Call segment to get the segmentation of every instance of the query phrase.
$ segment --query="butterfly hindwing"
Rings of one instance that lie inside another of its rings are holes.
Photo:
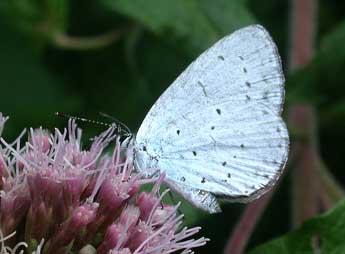
[[[139,170],[148,167],[156,167],[166,172],[167,183],[189,187],[183,190],[196,206],[202,207],[200,199],[194,194],[203,191],[210,194],[210,201],[216,195],[233,199],[250,200],[260,195],[280,176],[280,170],[286,162],[288,149],[288,135],[287,130],[280,116],[284,94],[284,78],[282,73],[280,60],[276,47],[265,29],[260,26],[254,25],[242,29],[222,39],[193,62],[162,95],[153,106],[144,120],[136,136],[137,152],[137,163]]]

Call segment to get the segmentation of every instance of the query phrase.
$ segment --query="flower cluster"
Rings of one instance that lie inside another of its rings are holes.
[[[81,132],[73,120],[69,120],[68,128],[61,132],[57,128],[53,134],[43,129],[30,129],[28,141],[21,145],[25,131],[14,141],[10,143],[1,138],[0,155],[0,254],[12,253],[61,254],[67,253],[132,254],[164,254],[176,252],[189,253],[196,247],[204,245],[208,239],[202,238],[196,240],[188,238],[201,230],[197,227],[189,229],[181,227],[183,215],[177,215],[178,204],[174,206],[162,204],[162,198],[167,192],[160,193],[160,186],[164,178],[164,174],[159,174],[155,177],[145,178],[143,173],[134,172],[132,143],[128,140],[121,142],[111,127],[95,138],[89,150],[84,150],[81,145]],[[140,186],[151,182],[154,186],[150,192],[139,191]],[[0,113],[0,136],[7,118]],[[106,153],[105,149],[114,144],[113,153]]]

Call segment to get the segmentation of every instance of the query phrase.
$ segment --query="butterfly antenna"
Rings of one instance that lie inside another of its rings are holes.
[[[72,116],[61,112],[56,112],[55,115],[61,117],[75,119],[75,120],[87,123],[89,123],[103,126],[115,128],[117,132],[117,134],[127,136],[131,136],[133,135],[129,132],[128,134],[127,130],[125,131],[123,131],[122,125],[124,125],[125,124],[120,124],[116,122],[111,123],[111,124],[100,121],[93,120],[81,117],[76,116]]]
[[[74,119],[78,121],[89,123],[105,126],[109,127],[113,127],[118,128],[116,125],[103,122],[89,119],[81,117],[69,115],[61,112],[56,112],[55,115],[61,117]]]
[[[120,129],[121,128],[126,135],[127,136],[133,136],[132,132],[131,131],[128,126],[127,126],[123,123],[117,119],[115,118],[114,117],[102,112],[99,112],[100,115],[111,120],[118,125]]]

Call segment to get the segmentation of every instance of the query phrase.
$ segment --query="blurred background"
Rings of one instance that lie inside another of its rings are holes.
[[[4,136],[9,139],[14,138],[25,127],[63,128],[67,120],[55,117],[54,112],[59,111],[96,120],[111,121],[100,117],[98,112],[106,112],[129,126],[131,130],[136,131],[151,106],[159,96],[186,67],[196,57],[220,38],[246,25],[257,23],[262,24],[270,32],[280,51],[286,76],[286,100],[284,115],[289,127],[291,136],[291,157],[285,174],[271,201],[264,203],[265,210],[261,219],[255,219],[255,228],[247,249],[285,233],[305,219],[332,207],[343,195],[341,185],[345,183],[344,165],[343,158],[345,150],[345,2],[330,0],[279,0],[213,0],[97,0],[74,1],[66,0],[0,0],[0,111],[11,118],[4,131]],[[211,238],[211,242],[204,248],[199,249],[196,253],[221,253],[246,206],[237,204],[223,204],[223,213],[210,216],[185,204],[183,211],[186,215],[186,224],[203,226],[202,235]],[[85,133],[90,137],[103,129],[98,126],[80,123]],[[255,210],[254,214],[259,216],[264,209]],[[313,168],[322,168],[321,178],[319,171]]]

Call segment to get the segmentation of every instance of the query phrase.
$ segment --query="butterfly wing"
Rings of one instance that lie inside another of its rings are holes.
[[[217,213],[221,211],[220,205],[219,204],[215,195],[207,191],[202,190],[182,184],[175,181],[171,181],[167,180],[167,184],[176,192],[178,193],[185,199],[198,208],[209,212],[210,213]]]
[[[171,185],[187,186],[186,190],[175,187],[180,193],[189,195],[189,199],[197,206],[202,207],[202,200],[197,194],[190,196],[191,189],[196,193],[203,191],[212,197],[218,196],[246,201],[261,195],[277,178],[287,159],[288,147],[288,135],[287,130],[280,116],[284,94],[284,80],[279,56],[275,45],[266,30],[262,26],[254,25],[239,30],[221,40],[195,60],[160,97],[150,110],[139,129],[136,137],[137,149],[136,159],[139,170],[149,167],[156,167],[166,172],[167,183]]]

